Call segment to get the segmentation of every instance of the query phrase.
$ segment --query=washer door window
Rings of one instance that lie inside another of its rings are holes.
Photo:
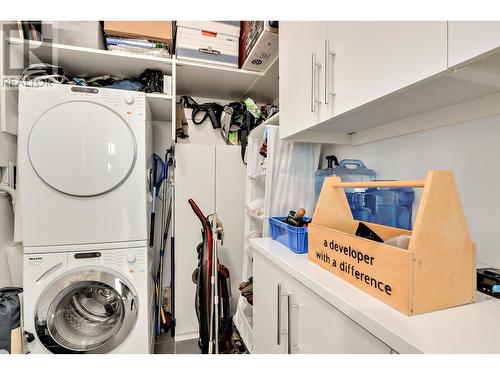
[[[41,297],[38,304],[35,319],[36,332],[41,341],[47,349],[54,353],[106,353],[117,347],[129,334],[135,325],[137,318],[137,298],[131,290],[121,278],[106,272],[96,271],[82,271],[57,280]]]
[[[136,144],[134,136],[127,122],[117,113],[102,105],[85,101],[70,101],[53,107],[44,113],[35,123],[30,133],[28,143],[28,152],[31,163],[35,171],[43,181],[54,189],[67,195],[85,197],[101,195],[113,190],[122,184],[130,174],[136,161]]]

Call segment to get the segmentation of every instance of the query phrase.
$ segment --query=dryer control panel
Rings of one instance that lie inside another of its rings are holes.
[[[143,116],[145,111],[145,94],[141,92],[122,90],[104,88],[100,88],[77,86],[71,86],[71,95],[73,99],[80,99],[87,100],[102,104],[113,109],[121,115],[125,117],[130,117],[130,115],[139,115]]]

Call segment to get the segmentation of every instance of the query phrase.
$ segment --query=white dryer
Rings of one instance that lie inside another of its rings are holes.
[[[24,329],[35,335],[35,339],[29,346],[31,353],[151,353],[153,346],[153,284],[148,249],[144,247],[113,250],[93,250],[83,252],[24,254]]]
[[[145,246],[147,238],[147,159],[152,147],[152,126],[144,93],[119,90],[53,84],[45,87],[22,87],[19,94],[19,117],[18,160],[20,179],[20,200],[25,252],[30,253],[62,251],[57,247],[80,244],[84,248],[90,244],[107,244],[110,248]]]

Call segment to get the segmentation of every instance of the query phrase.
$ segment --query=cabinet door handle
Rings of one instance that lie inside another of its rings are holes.
[[[277,345],[281,345],[281,284],[277,284],[277,329],[276,333]]]
[[[330,51],[329,44],[329,40],[325,40],[325,49],[324,53],[325,63],[325,104],[329,104],[329,99],[330,95],[335,95],[335,92],[330,91],[330,84],[331,80],[330,76],[331,72],[330,62],[331,58],[335,56],[335,53]]]
[[[291,314],[292,302],[291,304],[292,297],[292,293],[288,293],[287,296],[287,354],[291,354],[292,347],[291,340]]]
[[[318,64],[316,60],[316,53],[312,53],[311,68],[311,112],[315,112],[316,110],[316,104],[321,102],[320,101],[316,99],[315,94],[316,96],[316,69],[322,66],[320,65],[322,64]]]

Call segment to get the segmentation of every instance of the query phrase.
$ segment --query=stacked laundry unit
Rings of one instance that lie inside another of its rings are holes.
[[[24,322],[25,330],[34,334],[35,339],[30,345],[31,353],[148,353],[152,351],[153,337],[152,316],[153,310],[152,256],[147,246],[148,220],[147,157],[151,152],[151,123],[144,93],[54,84],[43,87],[21,88],[19,98],[19,148],[20,195],[25,254],[24,259],[24,277],[25,299]]]

